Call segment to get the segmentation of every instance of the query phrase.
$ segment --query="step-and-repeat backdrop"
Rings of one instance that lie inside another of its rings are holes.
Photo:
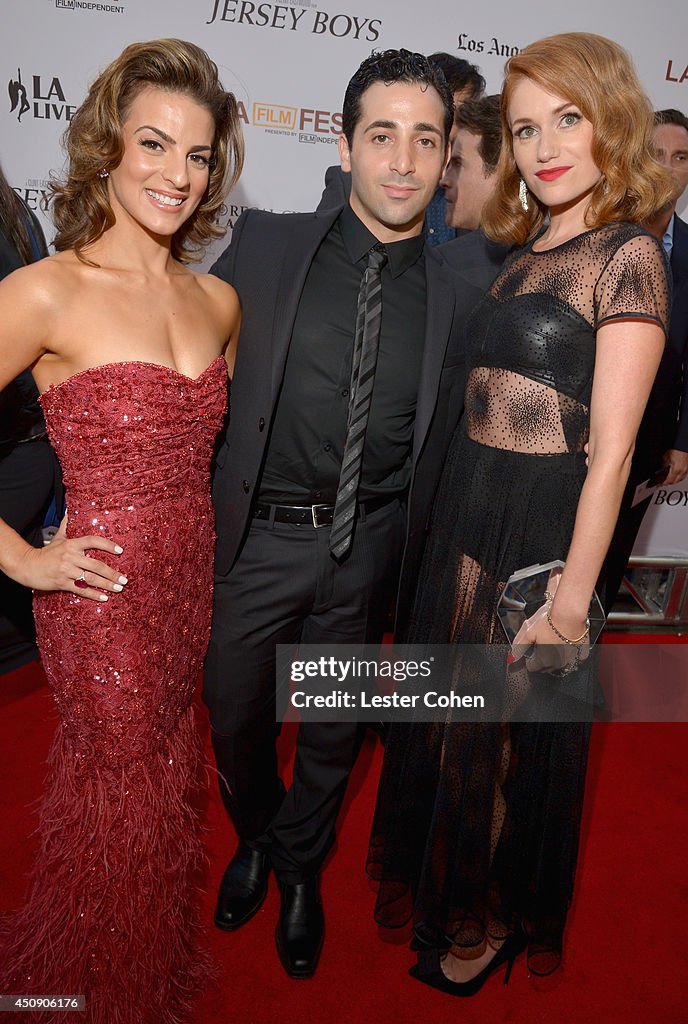
[[[614,38],[629,50],[654,106],[688,110],[688,11],[684,0],[657,0],[652,4],[622,0],[581,0],[573,6],[538,0],[517,4],[504,0],[467,4],[444,0],[422,3],[409,0],[286,0],[281,4],[256,0],[130,0],[102,2],[79,0],[3,0],[3,33],[0,42],[1,77],[7,84],[1,109],[0,161],[9,181],[34,209],[39,210],[49,176],[62,168],[60,136],[95,75],[130,42],[164,36],[184,37],[204,47],[218,64],[224,85],[235,93],[240,104],[247,149],[245,173],[227,203],[228,232],[244,208],[255,207],[282,212],[315,208],[321,192],[325,169],[337,160],[337,140],[341,130],[341,104],[346,83],[357,66],[374,48],[403,47],[427,53],[443,49],[478,65],[491,92],[499,91],[505,59],[536,38],[560,31],[593,31]],[[652,506],[662,516],[651,546],[654,554],[688,552],[688,490],[675,489],[683,497]],[[49,239],[52,233],[49,217],[42,214]],[[219,244],[204,265],[222,248]]]

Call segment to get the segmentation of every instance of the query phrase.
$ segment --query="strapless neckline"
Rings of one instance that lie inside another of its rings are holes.
[[[165,372],[190,384],[197,384],[220,362],[224,363],[224,356],[220,354],[196,377],[191,377],[165,364],[159,364],[151,361],[139,360],[114,361],[90,367],[69,376],[59,383],[50,385],[40,396],[40,400],[69,384],[81,378],[89,376],[99,371],[110,370],[115,368],[131,366],[144,367]]]

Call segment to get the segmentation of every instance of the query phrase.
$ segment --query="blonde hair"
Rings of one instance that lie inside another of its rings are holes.
[[[74,249],[79,259],[85,259],[83,251],[114,224],[114,216],[110,205],[106,178],[99,175],[100,170],[116,168],[123,157],[124,147],[121,128],[131,104],[141,90],[150,87],[184,94],[209,111],[214,119],[215,132],[207,192],[197,209],[173,237],[171,249],[173,257],[185,261],[199,260],[202,247],[225,232],[217,223],[224,210],[224,198],[239,178],[243,164],[244,146],[237,103],[233,94],[224,90],[219,80],[217,67],[204,50],[192,43],[176,39],[160,39],[131,45],[96,78],[65,134],[64,143],[68,159],[66,180],[51,182],[51,199],[57,232],[54,244],[57,250]]]
[[[527,78],[549,92],[577,105],[593,127],[592,157],[603,176],[592,191],[585,221],[591,229],[615,221],[641,222],[649,218],[672,198],[672,189],[669,176],[654,157],[652,147],[653,115],[651,105],[640,84],[629,55],[615,42],[595,34],[571,32],[545,38],[530,45],[507,61],[501,103],[503,141],[496,173],[496,189],[483,210],[481,225],[488,237],[506,243],[523,244],[540,230],[548,210],[530,193],[528,212],[523,210],[518,197],[520,176],[513,154],[513,142],[508,113],[513,89],[520,79]]]

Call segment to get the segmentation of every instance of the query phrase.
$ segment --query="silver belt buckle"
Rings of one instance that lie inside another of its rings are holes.
[[[325,523],[320,523],[318,520],[318,511],[321,509],[328,509],[332,506],[325,504],[320,504],[318,505],[312,505],[311,510],[313,527],[317,529],[327,525],[332,525]]]

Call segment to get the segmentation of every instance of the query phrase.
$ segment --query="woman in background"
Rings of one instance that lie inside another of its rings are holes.
[[[486,204],[482,227],[494,240],[518,246],[467,324],[468,368],[465,414],[455,436],[439,491],[407,641],[456,644],[457,685],[468,693],[483,692],[486,674],[507,671],[497,605],[506,582],[517,569],[558,559],[567,562],[556,589],[516,639],[535,646],[526,671],[521,660],[508,670],[506,698],[516,702],[542,671],[574,671],[588,637],[587,610],[617,517],[638,427],[662,351],[669,310],[667,266],[660,244],[638,225],[670,196],[670,182],[651,154],[651,110],[626,53],[616,44],[595,34],[567,33],[538,41],[508,61],[501,103],[503,138],[495,197]],[[396,724],[390,729],[371,841],[368,871],[381,882],[375,916],[382,925],[399,926],[412,919],[419,959],[412,976],[447,993],[471,996],[497,967],[527,947],[530,972],[547,975],[558,967],[576,863],[590,725],[566,721],[508,722],[508,714],[500,721]],[[556,693],[551,675],[539,678],[548,695]]]
[[[185,264],[221,232],[217,223],[228,187],[240,175],[243,147],[236,101],[219,83],[216,66],[202,49],[181,40],[165,39],[129,46],[96,80],[67,130],[67,180],[54,186],[55,256],[11,275],[0,287],[0,366],[4,384],[29,364],[40,390],[45,419],[64,474],[67,516],[54,540],[42,550],[31,548],[6,523],[0,523],[0,567],[15,580],[34,589],[38,643],[60,716],[40,813],[40,847],[25,909],[4,922],[0,943],[0,991],[27,994],[85,993],[88,1024],[172,1024],[186,1018],[193,993],[207,978],[208,957],[197,949],[197,873],[201,851],[191,796],[201,760],[191,700],[210,631],[214,532],[209,477],[214,442],[226,409],[228,353],[238,333],[239,304],[233,289],[215,278],[193,274]],[[61,1021],[61,1012],[36,1017]]]
[[[0,392],[0,516],[32,544],[42,546],[41,526],[49,505],[55,481],[55,457],[49,443],[35,383],[29,370],[21,373]],[[46,243],[38,220],[11,187],[0,168],[0,280],[20,267],[47,256]],[[6,651],[13,657],[27,658],[27,650],[33,649],[34,633],[30,593],[2,574],[0,578],[0,626],[3,650],[2,665],[6,665]]]

